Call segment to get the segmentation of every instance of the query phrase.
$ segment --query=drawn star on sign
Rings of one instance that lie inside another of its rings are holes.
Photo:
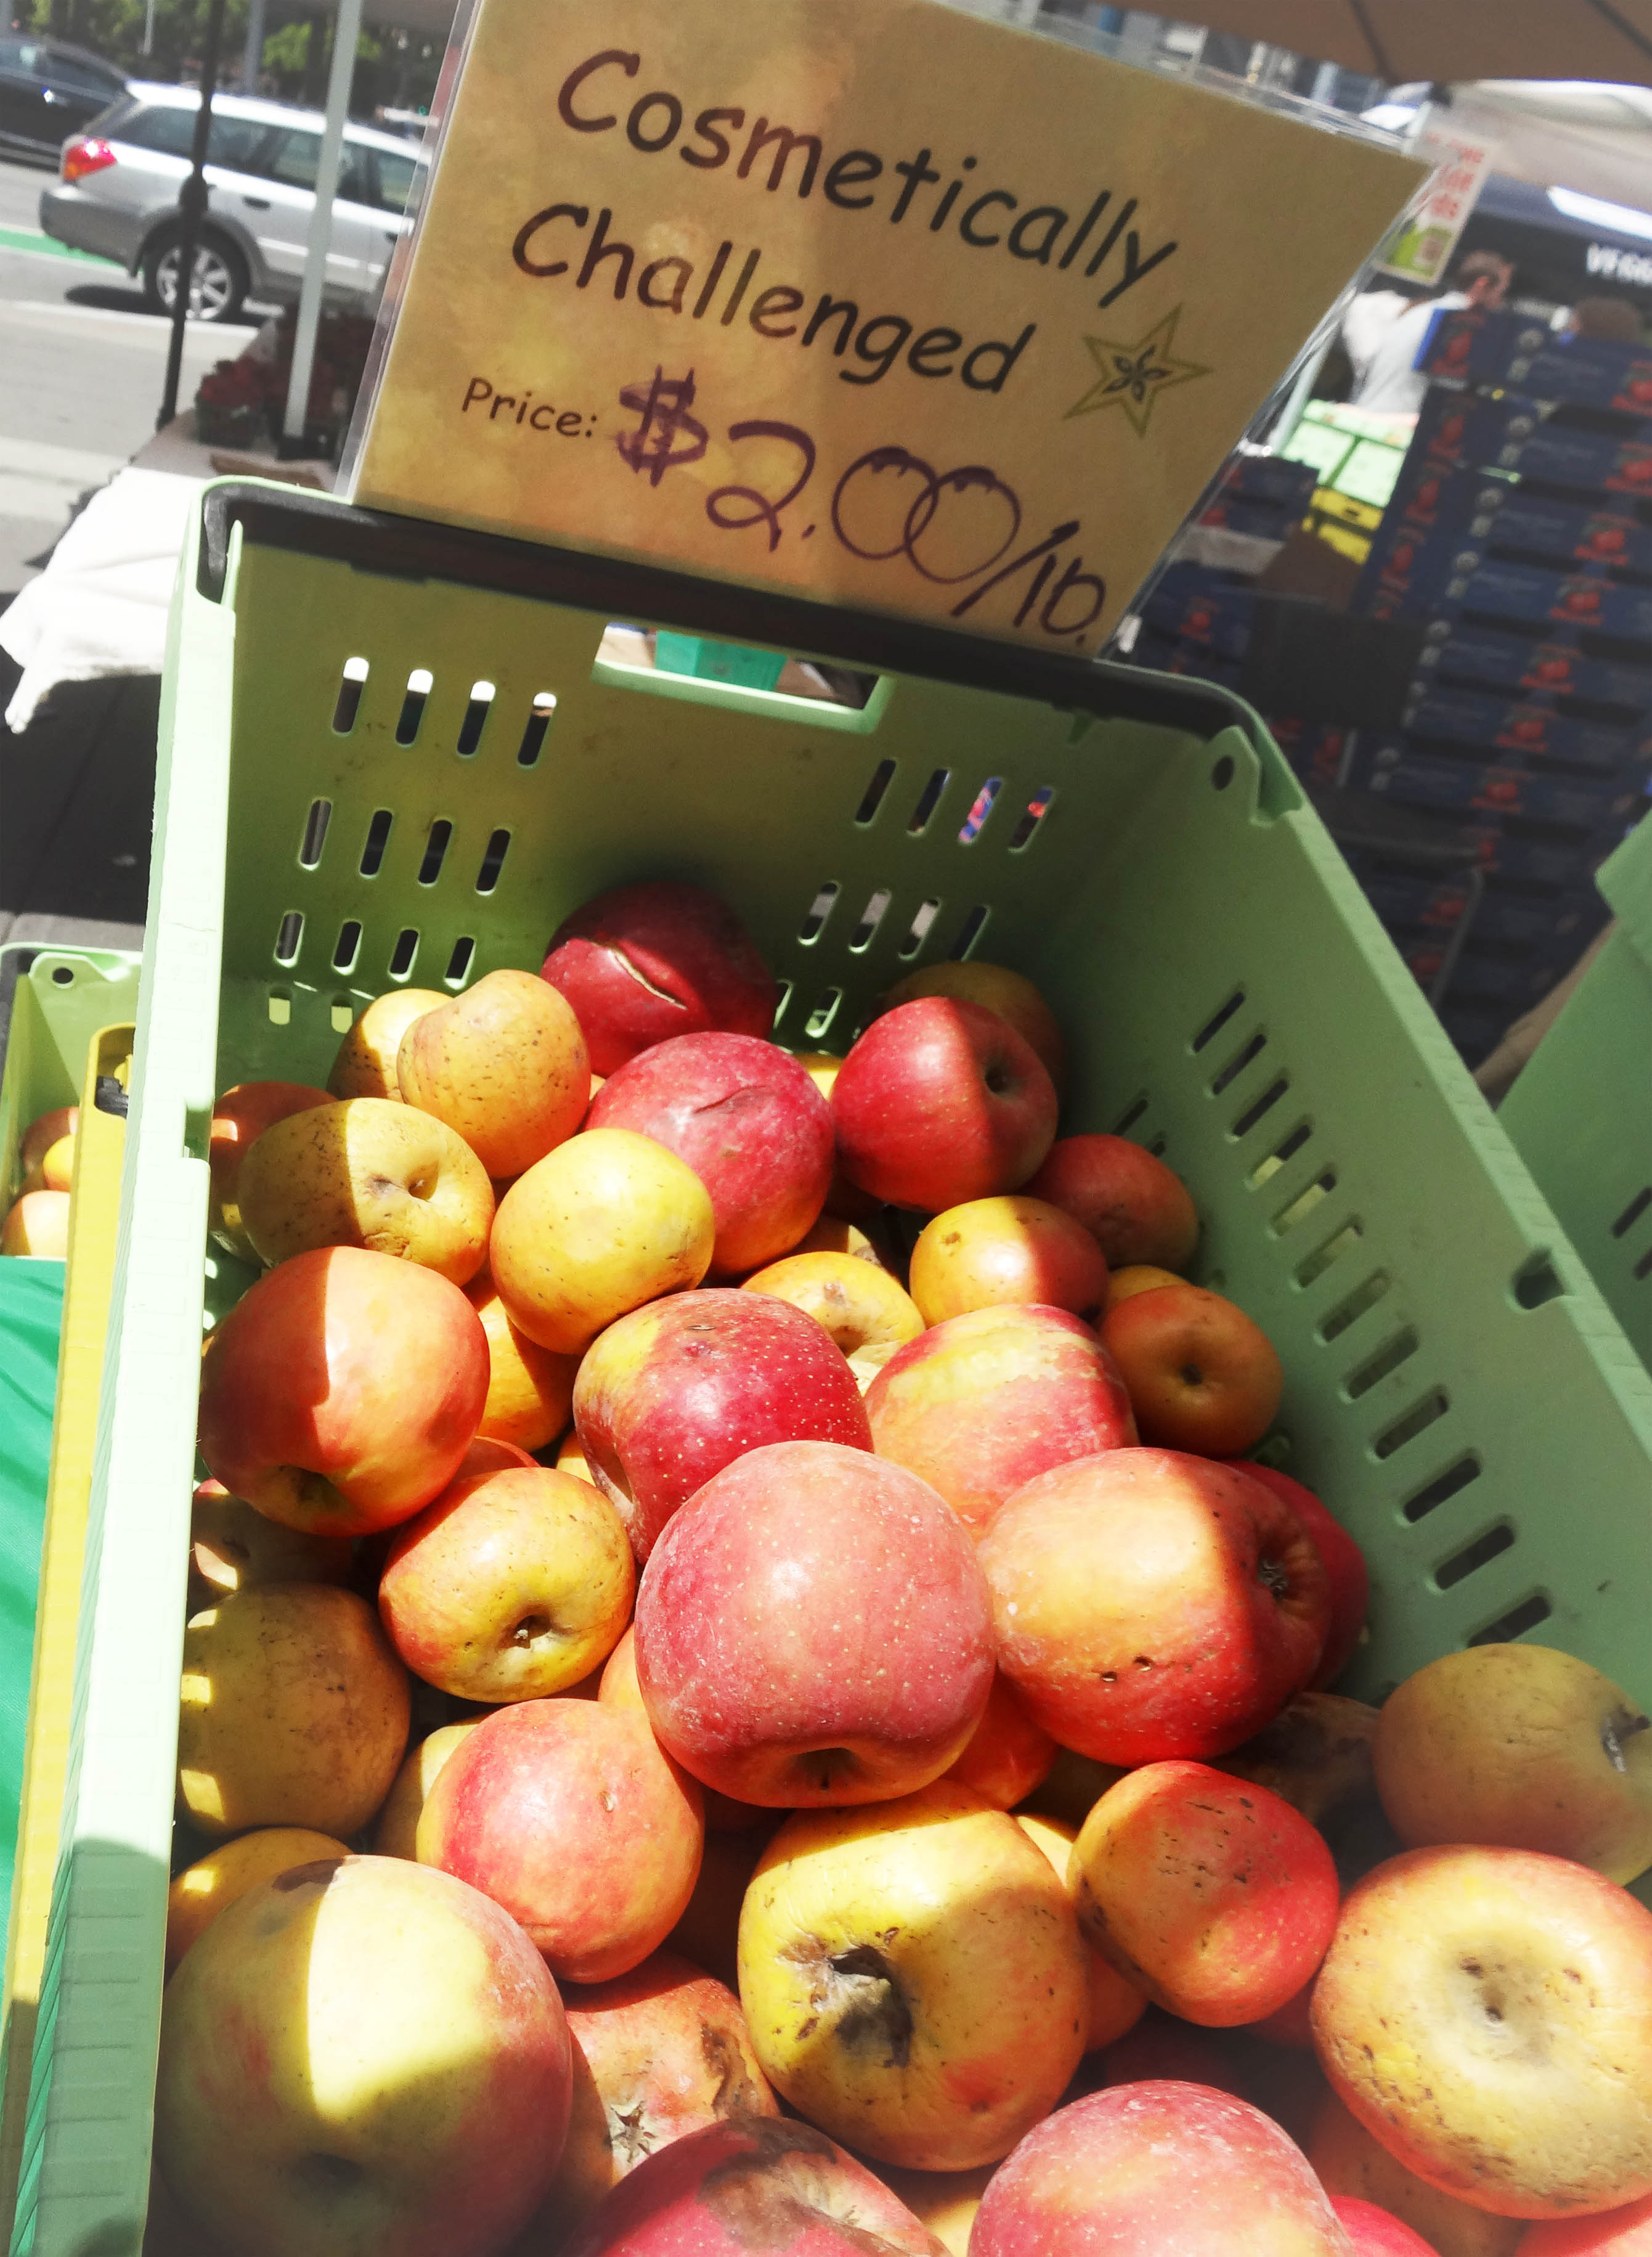
[[[1139,435],[1147,434],[1154,405],[1164,392],[1211,372],[1210,368],[1175,356],[1172,349],[1182,308],[1178,307],[1167,315],[1141,341],[1129,343],[1089,336],[1083,340],[1098,371],[1098,379],[1062,420],[1068,420],[1113,407],[1120,407]]]

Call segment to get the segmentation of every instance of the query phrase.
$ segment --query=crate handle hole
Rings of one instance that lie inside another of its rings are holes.
[[[538,762],[557,702],[554,693],[540,691],[534,696],[517,755],[518,766],[532,768]]]
[[[342,974],[347,973],[353,968],[359,949],[363,929],[361,923],[356,920],[347,920],[341,926],[333,957],[333,968]]]
[[[1554,1610],[1543,1594],[1534,1594],[1470,1637],[1466,1643],[1471,1647],[1490,1644],[1511,1642],[1550,1617]]]
[[[1441,1564],[1432,1578],[1436,1589],[1446,1591],[1513,1547],[1516,1539],[1514,1529],[1506,1522],[1498,1524]]]
[[[1048,814],[1055,796],[1053,786],[1041,786],[1034,792],[1009,842],[1009,853],[1017,853],[1024,852],[1032,842]]]
[[[919,836],[924,831],[932,817],[950,776],[950,771],[944,768],[936,768],[930,774],[907,824],[908,835]]]
[[[879,888],[870,896],[849,945],[850,952],[858,954],[865,952],[875,937],[893,898],[890,888]]]
[[[986,924],[990,912],[987,905],[978,904],[970,909],[950,954],[950,960],[960,961],[967,959]]]
[[[1004,779],[990,776],[983,784],[958,833],[960,844],[971,845],[978,839],[984,829],[1004,785]]]
[[[1224,754],[1214,764],[1211,775],[1211,786],[1218,793],[1225,790],[1231,784],[1236,773],[1236,762],[1231,755]]]
[[[902,959],[909,960],[919,952],[941,908],[939,897],[931,897],[923,902],[914,915],[907,934],[900,946],[899,954]]]
[[[874,771],[854,818],[857,824],[862,826],[870,824],[876,815],[897,772],[897,763],[892,759],[886,758],[879,762]]]
[[[1242,987],[1237,989],[1192,1038],[1191,1049],[1196,1054],[1204,1050],[1214,1038],[1244,1005],[1246,1000],[1246,991]]]
[[[406,928],[399,933],[387,967],[388,977],[397,980],[404,980],[410,975],[416,958],[420,938],[419,929]]]
[[[808,946],[817,941],[822,932],[841,891],[839,881],[822,881],[817,891],[798,933],[799,943]]]
[[[356,724],[362,692],[370,675],[369,661],[363,656],[352,656],[344,661],[332,719],[334,732],[342,735],[349,735]]]
[[[73,967],[63,964],[60,964],[53,967],[51,977],[53,983],[63,987],[74,983],[75,974]]]
[[[1401,1509],[1406,1522],[1415,1525],[1478,1480],[1483,1468],[1478,1457],[1470,1452],[1455,1461],[1450,1468],[1405,1500]]]
[[[1530,1258],[1516,1274],[1513,1284],[1514,1298],[1522,1310],[1534,1310],[1564,1295],[1566,1289],[1550,1256],[1544,1253]]]
[[[499,828],[491,835],[477,879],[476,890],[479,895],[490,895],[496,889],[512,835],[508,829]]]
[[[418,875],[418,882],[422,886],[433,886],[440,875],[453,831],[451,820],[437,819],[432,823],[428,834],[426,850]]]
[[[1652,1204],[1652,1186],[1641,1190],[1622,1213],[1611,1226],[1612,1236],[1621,1239]]]
[[[299,859],[300,867],[307,870],[314,870],[320,863],[331,817],[332,802],[324,798],[317,798],[311,803],[300,845]]]
[[[393,822],[392,810],[378,809],[371,819],[359,867],[361,875],[370,877],[376,875],[381,867]]]
[[[456,744],[456,751],[461,757],[470,758],[477,751],[496,691],[496,684],[483,679],[472,684]]]
[[[417,738],[429,694],[434,685],[434,676],[428,669],[416,668],[409,676],[395,733],[395,742],[403,747],[412,746]]]
[[[296,962],[300,949],[304,923],[303,912],[291,911],[284,916],[279,925],[274,950],[275,961],[286,967]]]
[[[454,987],[462,987],[467,978],[474,955],[476,945],[474,937],[462,936],[455,941],[444,976],[444,983]]]

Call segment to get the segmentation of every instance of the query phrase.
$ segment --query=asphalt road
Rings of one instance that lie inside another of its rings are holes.
[[[0,601],[23,584],[63,529],[80,495],[102,484],[152,435],[164,383],[168,331],[165,320],[146,308],[139,285],[116,265],[66,251],[39,231],[38,202],[51,168],[0,158]],[[216,361],[241,350],[251,329],[214,325],[187,332],[180,400],[187,406],[201,375]]]

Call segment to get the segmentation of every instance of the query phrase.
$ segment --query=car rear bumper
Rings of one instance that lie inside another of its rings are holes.
[[[39,222],[42,231],[70,247],[116,261],[130,272],[134,269],[145,228],[143,217],[88,194],[79,187],[58,181],[42,190],[39,202]]]

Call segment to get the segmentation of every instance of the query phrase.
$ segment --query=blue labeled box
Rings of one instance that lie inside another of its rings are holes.
[[[1414,700],[1406,716],[1408,734],[1480,750],[1510,753],[1523,761],[1537,759],[1608,773],[1647,757],[1652,747],[1642,725],[1584,721],[1532,701],[1508,702],[1474,690],[1442,685],[1430,688]]]
[[[1550,639],[1536,641],[1493,627],[1447,620],[1431,625],[1420,657],[1420,682],[1437,680],[1586,700],[1639,715],[1652,708],[1652,668],[1585,656],[1572,640]]]
[[[1629,818],[1644,802],[1639,779],[1596,780],[1551,774],[1507,763],[1493,765],[1454,756],[1436,746],[1415,746],[1408,739],[1381,739],[1360,748],[1356,765],[1367,789],[1402,804],[1437,810],[1527,817],[1589,832]]]
[[[1511,389],[1538,401],[1616,410],[1642,416],[1652,414],[1652,358],[1642,346],[1582,337],[1560,338],[1544,324],[1515,313],[1487,314],[1475,308],[1444,311],[1437,319],[1418,357],[1418,365],[1431,376]]]

